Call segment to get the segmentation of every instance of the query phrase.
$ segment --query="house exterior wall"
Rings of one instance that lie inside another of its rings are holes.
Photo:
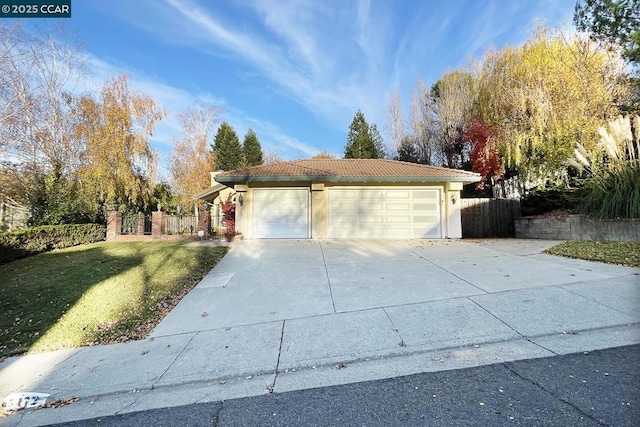
[[[404,187],[415,187],[436,188],[440,190],[441,229],[443,238],[462,238],[460,192],[463,186],[462,182],[437,182],[426,184],[392,183],[374,183],[370,184],[362,183],[355,183],[351,185],[347,183],[327,183],[317,182],[311,184],[307,182],[275,182],[251,183],[243,185],[235,185],[236,197],[236,230],[241,233],[247,238],[253,238],[252,222],[253,208],[252,202],[254,189],[279,187],[296,188],[305,187],[310,189],[311,193],[310,202],[310,237],[316,239],[327,238],[328,228],[328,188],[347,188],[352,187],[378,189],[386,189]],[[243,198],[243,203],[241,207],[238,198],[241,194]],[[224,197],[222,192],[220,198]]]
[[[446,194],[444,198],[444,206],[445,204],[444,216],[446,224],[446,228],[445,237],[453,239],[462,238],[461,209],[460,196],[460,192],[463,188],[463,184],[459,182],[450,182],[445,185]]]

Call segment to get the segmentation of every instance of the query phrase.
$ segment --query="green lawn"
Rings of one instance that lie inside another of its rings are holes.
[[[226,248],[220,247],[189,245],[187,241],[161,241],[126,243],[99,243],[58,250],[0,265],[0,357],[25,353],[67,348],[100,343],[120,342],[143,338],[166,314],[226,253]]]
[[[605,242],[583,241],[568,241],[557,245],[545,251],[545,253],[567,257],[629,266],[640,267],[640,242]]]

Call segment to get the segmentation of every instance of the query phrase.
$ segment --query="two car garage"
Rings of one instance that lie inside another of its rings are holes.
[[[307,159],[262,165],[216,174],[216,181],[233,188],[236,193],[236,230],[248,238],[458,238],[462,235],[459,202],[460,192],[464,184],[480,181],[480,175],[470,172],[384,159]]]
[[[442,238],[441,200],[441,190],[437,188],[412,187],[390,188],[330,187],[326,189],[327,199],[326,204],[327,238]],[[251,211],[252,231],[253,238],[309,238],[311,233],[312,209],[310,209],[311,193],[309,188],[264,188],[253,190]]]

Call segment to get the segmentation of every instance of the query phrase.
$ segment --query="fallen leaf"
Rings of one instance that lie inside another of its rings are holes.
[[[95,396],[90,400],[90,404],[92,404],[100,399],[100,397],[99,396]]]
[[[49,402],[45,403],[42,407],[43,408],[57,408],[61,407],[77,402],[80,398],[73,396],[70,397],[62,398]]]

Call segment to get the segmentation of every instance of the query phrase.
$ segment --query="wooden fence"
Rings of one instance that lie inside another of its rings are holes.
[[[462,234],[464,238],[510,237],[515,237],[515,228],[514,219],[521,217],[520,204],[519,199],[498,199],[478,198],[460,199],[461,206]]]

